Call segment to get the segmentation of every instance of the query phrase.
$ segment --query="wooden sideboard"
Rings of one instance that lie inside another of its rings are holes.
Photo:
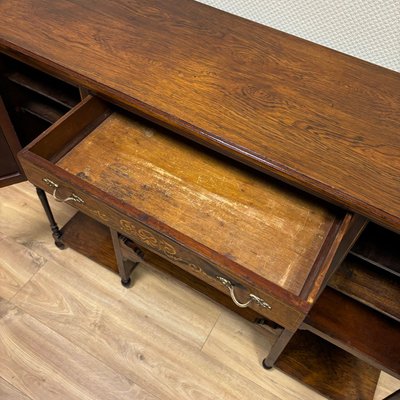
[[[332,360],[336,360],[336,376],[347,377],[347,381],[332,382],[331,398],[370,398],[380,369],[399,377],[400,314],[399,310],[400,152],[400,75],[393,72],[189,0],[176,1],[24,0],[18,3],[4,0],[0,5],[1,94],[5,107],[0,103],[0,140],[7,141],[4,176],[12,176],[12,182],[23,178],[15,155],[19,145],[26,146],[19,156],[27,177],[38,189],[59,247],[66,243],[120,272],[123,282],[128,285],[132,269],[141,256],[222,302],[239,309],[245,317],[275,326],[278,338],[265,362],[266,368],[275,365],[322,391],[330,374],[316,358],[329,341]],[[43,189],[83,212],[60,232],[49,209]],[[87,237],[92,246],[82,246],[73,231],[89,225],[94,238]],[[311,381],[306,372],[318,368],[320,376]],[[338,370],[353,367],[354,379]],[[116,260],[104,250],[116,251]]]

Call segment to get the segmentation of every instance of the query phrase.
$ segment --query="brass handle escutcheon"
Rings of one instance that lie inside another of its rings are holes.
[[[252,301],[261,307],[271,309],[272,307],[265,301],[259,297],[251,293],[249,295],[249,299],[246,303],[242,303],[238,301],[235,295],[234,290],[234,285],[228,280],[222,277],[218,276],[215,278],[223,285],[227,288],[229,289],[230,295],[234,304],[241,308],[245,308],[249,306]]]
[[[56,193],[59,188],[59,185],[51,180],[47,178],[43,178],[43,181],[49,186],[53,188],[54,188],[53,194],[52,194],[54,199],[59,202],[64,202],[71,201],[83,204],[85,203],[83,199],[73,193],[71,195],[64,199],[59,198]]]

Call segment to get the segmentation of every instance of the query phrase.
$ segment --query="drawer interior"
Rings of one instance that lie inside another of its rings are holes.
[[[181,137],[144,119],[124,112],[108,110],[100,100],[93,100],[89,110],[88,101],[73,114],[66,117],[54,130],[61,130],[65,133],[57,138],[52,131],[46,132],[29,150],[34,153],[54,162],[58,167],[106,193],[123,201],[125,205],[139,210],[142,222],[149,216],[188,237],[298,296],[304,287],[329,233],[338,218],[339,211],[333,207],[271,178]]]

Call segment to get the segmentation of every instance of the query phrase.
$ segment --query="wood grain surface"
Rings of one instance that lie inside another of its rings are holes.
[[[0,375],[8,381],[12,381],[17,388],[36,398],[47,398],[50,392],[53,399],[73,399],[80,400],[121,399],[156,400],[156,398],[150,395],[132,382],[105,365],[101,365],[95,357],[91,356],[77,346],[13,305],[0,300]]]
[[[354,356],[341,349],[306,331],[297,331],[279,359],[278,359],[276,367],[288,373],[295,378],[314,388],[318,393],[324,393],[330,400],[370,400],[374,398],[374,394],[380,371]]]
[[[249,397],[259,400],[265,399],[265,391],[238,374],[230,371],[217,360],[211,359],[199,351],[209,332],[215,323],[215,314],[210,314],[204,318],[208,323],[199,329],[193,328],[203,322],[203,316],[197,315],[190,308],[180,317],[170,298],[168,304],[163,302],[159,303],[156,297],[136,286],[137,295],[133,290],[131,297],[126,294],[116,278],[117,291],[110,286],[111,291],[100,282],[104,279],[91,282],[85,279],[85,288],[78,284],[80,276],[55,264],[47,264],[47,268],[42,270],[41,276],[36,276],[15,299],[16,303],[57,332],[63,334],[72,342],[79,342],[83,349],[101,360],[125,376],[161,399],[205,399],[226,398],[238,400]],[[170,314],[166,311],[173,308],[173,320],[168,321]],[[152,312],[149,301],[159,305]],[[192,318],[185,323],[183,319],[190,313]],[[58,276],[60,280],[56,286],[53,276]],[[220,378],[229,374],[229,380]],[[160,315],[154,319],[156,309]],[[170,292],[167,284],[164,289]],[[197,301],[198,307],[202,301]]]
[[[388,272],[382,270],[378,267],[349,254],[346,259],[332,277],[328,283],[329,286],[399,321],[400,321],[400,278]]]
[[[221,254],[294,294],[299,296],[335,218],[333,210],[296,190],[283,186],[274,180],[215,154],[207,154],[203,148],[192,144],[141,120],[114,113],[71,150],[57,165],[127,204]]]
[[[20,247],[16,250],[12,245],[13,242],[0,232],[0,297],[7,300],[11,299],[29,280],[45,263],[46,259],[38,255],[25,247]]]
[[[400,336],[400,323],[348,297],[327,286],[305,320],[304,327],[315,333],[379,369],[386,371],[396,377],[400,377]]]
[[[111,238],[109,228],[90,218],[79,212],[62,228],[62,240],[67,246],[84,255],[97,263],[118,273],[118,268]]]
[[[6,381],[4,379],[0,378],[0,398],[10,400],[30,400],[28,397],[23,394],[13,386]]]
[[[144,2],[137,0],[23,0],[18,2],[3,0],[0,5],[0,49],[102,94],[113,101],[165,124],[177,131],[281,178],[362,214],[392,229],[400,230],[400,142],[398,134],[400,125],[400,78],[399,74],[189,0],[151,0]]]
[[[262,387],[278,396],[280,395],[282,389],[284,389],[288,398],[294,398],[297,400],[321,400],[326,397],[321,395],[303,385],[301,394],[296,389],[297,382],[289,375],[283,374],[276,368],[267,371],[263,368],[259,368],[266,354],[265,349],[269,351],[275,338],[272,334],[265,333],[265,329],[256,329],[238,316],[225,313],[222,313],[218,320],[202,350],[207,354],[221,361],[233,370],[238,372],[255,382]],[[250,344],[248,340],[251,336]]]

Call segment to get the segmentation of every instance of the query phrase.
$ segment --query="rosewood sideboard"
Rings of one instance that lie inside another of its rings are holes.
[[[27,178],[35,185],[50,222],[57,247],[70,246],[120,273],[123,285],[130,287],[132,270],[142,259],[168,272],[253,321],[275,329],[277,340],[263,362],[266,369],[276,366],[334,399],[371,399],[381,369],[400,378],[400,148],[400,74],[192,1],[78,0],[4,0],[0,2],[0,142],[1,146],[0,183],[9,184]],[[80,211],[61,231],[49,207],[45,191]],[[320,353],[329,354],[322,363]]]

